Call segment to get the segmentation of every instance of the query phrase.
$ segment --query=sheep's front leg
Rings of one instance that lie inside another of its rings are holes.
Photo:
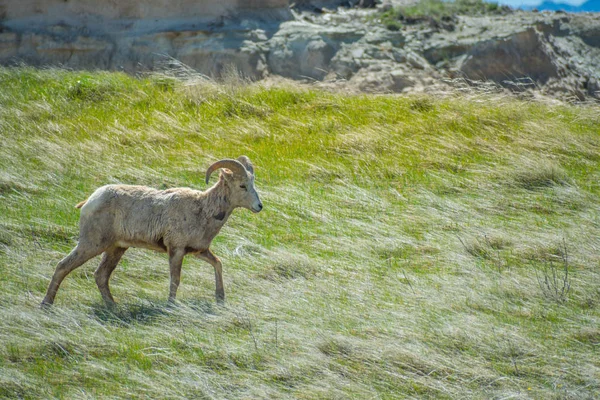
[[[214,255],[209,248],[203,252],[196,254],[197,257],[207,262],[213,266],[215,271],[216,292],[215,293],[217,302],[221,303],[224,302],[225,295],[224,294],[224,290],[222,274],[222,264],[219,258]]]
[[[169,249],[170,278],[170,288],[169,301],[173,302],[175,300],[178,287],[180,283],[180,279],[182,263],[185,252],[183,249]]]

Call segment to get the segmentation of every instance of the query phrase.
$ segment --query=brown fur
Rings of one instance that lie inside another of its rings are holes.
[[[242,156],[238,160],[245,167],[236,175],[224,168],[216,184],[204,192],[186,188],[159,190],[143,186],[109,185],[99,188],[86,200],[75,206],[81,209],[79,242],[69,255],[59,262],[42,304],[51,304],[62,281],[70,272],[95,256],[105,254],[95,274],[97,285],[105,301],[109,303],[114,302],[108,286],[110,276],[124,252],[130,247],[140,247],[168,253],[171,273],[170,300],[174,300],[179,283],[182,259],[188,252],[209,263],[215,268],[216,296],[218,300],[224,300],[224,293],[220,261],[209,249],[211,243],[235,208],[244,207],[258,213],[263,207],[254,188],[254,179],[252,165],[247,157]]]

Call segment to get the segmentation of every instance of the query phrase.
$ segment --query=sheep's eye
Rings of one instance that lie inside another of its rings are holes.
[[[239,188],[246,190],[247,190],[247,186],[243,184],[239,186],[241,187]]]

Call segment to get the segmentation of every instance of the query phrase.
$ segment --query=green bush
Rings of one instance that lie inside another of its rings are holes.
[[[433,0],[422,0],[417,3],[399,7],[382,12],[381,20],[385,27],[391,30],[398,30],[401,22],[409,24],[425,20],[437,22],[442,21],[449,21],[453,19],[458,15],[484,15],[504,13],[510,10],[507,6],[500,6],[496,3],[489,3],[482,0],[457,0],[453,1]]]

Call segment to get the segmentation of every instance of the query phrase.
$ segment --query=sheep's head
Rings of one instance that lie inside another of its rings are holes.
[[[230,189],[230,202],[235,207],[244,207],[256,213],[261,211],[263,207],[262,203],[254,186],[254,172],[252,164],[247,156],[240,156],[237,160],[231,159],[224,159],[216,162],[209,167],[206,173],[206,183],[208,184],[211,173],[218,169],[222,169],[220,177]]]

